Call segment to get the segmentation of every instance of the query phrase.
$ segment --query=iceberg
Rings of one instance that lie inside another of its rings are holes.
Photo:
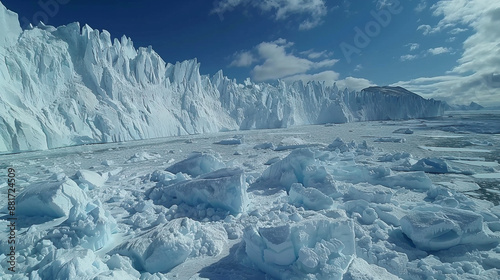
[[[314,279],[342,279],[355,255],[355,244],[353,222],[345,219],[333,219],[318,215],[289,225],[278,225],[270,227],[260,227],[250,226],[245,229],[244,236],[246,253],[252,262],[261,270],[278,279],[304,279],[310,275],[314,275]]]
[[[224,131],[289,127],[296,125],[338,123],[357,121],[400,119],[432,117],[442,115],[444,104],[434,100],[427,100],[402,88],[386,87],[373,87],[357,92],[326,85],[320,82],[290,82],[280,81],[275,85],[265,83],[255,84],[250,81],[244,86],[228,78],[220,71],[213,76],[200,74],[200,63],[195,59],[174,63],[167,63],[150,47],[135,48],[131,38],[112,39],[110,32],[96,30],[87,25],[81,26],[78,22],[56,27],[42,25],[22,31],[16,15],[0,4],[0,61],[6,62],[0,65],[0,152],[6,153],[48,149],[82,144],[116,142],[172,136]],[[233,140],[226,144],[240,144]]]
[[[244,212],[249,202],[247,194],[247,184],[245,180],[245,176],[243,170],[236,168],[234,169],[221,169],[198,177],[192,180],[186,180],[170,185],[163,186],[161,183],[150,192],[149,197],[157,203],[169,207],[175,204],[185,203],[194,207],[202,203],[228,211],[235,215]]]
[[[145,271],[152,273],[161,272],[167,272],[187,259],[203,256],[203,255],[214,256],[218,255],[226,244],[226,231],[222,228],[199,223],[188,218],[182,218],[173,220],[165,224],[157,226],[143,235],[126,242],[116,248],[114,251],[122,255],[130,257],[133,261],[135,266],[138,270]]]
[[[446,249],[461,244],[471,244],[480,245],[492,243],[498,243],[498,238],[490,237],[484,232],[483,225],[483,216],[474,212],[466,210],[445,207],[439,208],[415,210],[402,218],[400,222],[402,231],[408,236],[419,249],[433,251]]]
[[[21,215],[30,216],[45,216],[55,218],[67,217],[69,220],[74,221],[86,215],[86,209],[87,205],[90,201],[88,197],[73,180],[66,178],[65,180],[57,182],[44,182],[28,186],[17,198],[17,213]]]

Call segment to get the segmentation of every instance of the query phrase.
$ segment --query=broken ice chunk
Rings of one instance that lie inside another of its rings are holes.
[[[195,179],[182,181],[171,185],[159,185],[150,192],[149,197],[157,203],[162,204],[169,207],[175,204],[185,203],[191,206],[196,206],[202,203],[206,203],[214,207],[227,210],[234,214],[240,213],[245,211],[248,204],[247,187],[243,170],[239,169],[222,169],[203,175]]]
[[[47,216],[57,218],[66,216],[69,220],[73,221],[86,214],[86,208],[89,201],[87,196],[72,179],[67,178],[66,180],[59,182],[46,182],[33,184],[29,186],[21,193],[17,199],[18,206],[17,209],[17,213],[21,215],[32,216]]]
[[[483,217],[479,214],[470,211],[452,208],[442,207],[434,207],[429,209],[415,210],[405,216],[400,221],[402,230],[413,242],[419,249],[431,251],[446,249],[461,244],[486,244],[499,241],[491,237],[487,236],[483,230]]]
[[[333,204],[333,199],[327,196],[320,191],[316,189],[312,188],[305,188],[302,184],[298,183],[293,183],[290,189],[289,195],[289,199],[290,203],[295,205],[299,207],[302,206],[307,209],[314,210],[329,209]]]
[[[194,153],[186,159],[175,164],[165,170],[174,173],[178,173],[180,172],[188,174],[194,177],[217,170],[225,167],[225,164],[223,162],[212,155],[204,153]]]

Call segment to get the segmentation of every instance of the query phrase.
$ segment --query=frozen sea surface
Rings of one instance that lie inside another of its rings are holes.
[[[0,156],[1,168],[15,167],[17,192],[16,273],[8,272],[7,199],[1,199],[0,276],[4,279],[376,279],[500,279],[500,180],[499,176],[500,144],[498,113],[488,112],[464,113],[454,112],[444,118],[425,120],[388,121],[293,127],[285,129],[257,130],[186,136],[112,144],[90,145]],[[6,171],[0,175],[0,190],[5,194],[8,189]],[[406,141],[375,141],[403,137]],[[414,132],[405,134],[394,132],[408,130]]]

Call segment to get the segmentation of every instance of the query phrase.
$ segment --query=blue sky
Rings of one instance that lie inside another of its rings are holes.
[[[167,63],[196,58],[201,62],[201,74],[213,74],[221,68],[227,76],[241,82],[248,77],[257,82],[272,82],[277,79],[292,80],[323,80],[330,84],[336,82],[341,88],[346,86],[358,90],[371,85],[400,85],[428,98],[433,97],[459,103],[477,101],[485,105],[500,104],[500,0],[409,0],[405,1],[389,0],[194,0],[187,1],[137,0],[1,0],[6,7],[18,13],[22,25],[41,20],[48,24],[57,26],[76,21],[89,24],[94,29],[106,29],[115,37],[127,36],[132,38],[136,47],[151,45]]]

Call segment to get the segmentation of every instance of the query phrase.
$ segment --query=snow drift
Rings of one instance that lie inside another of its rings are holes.
[[[45,149],[81,144],[111,142],[200,133],[245,129],[279,128],[293,125],[429,117],[440,115],[444,109],[441,102],[422,98],[401,88],[375,87],[358,92],[344,90],[313,82],[305,84],[301,82],[287,83],[281,81],[276,85],[251,83],[248,79],[244,85],[225,77],[221,70],[212,76],[199,74],[200,65],[196,59],[174,64],[166,63],[151,47],[135,49],[130,38],[112,39],[110,32],[95,30],[85,24],[82,28],[78,22],[56,28],[42,24],[29,30],[22,30],[15,13],[8,11],[0,2],[0,130],[0,152],[14,152]]]

